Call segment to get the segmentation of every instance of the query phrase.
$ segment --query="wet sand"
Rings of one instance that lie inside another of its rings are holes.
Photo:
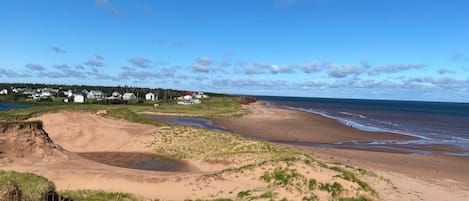
[[[259,102],[248,106],[252,113],[246,117],[235,119],[212,119],[214,124],[223,126],[225,128],[247,136],[264,139],[268,139],[287,142],[333,143],[355,140],[408,140],[417,139],[416,137],[398,134],[382,132],[380,133],[364,131],[349,127],[334,120],[323,117],[319,115],[276,107],[269,107]]]
[[[214,123],[247,136],[284,141],[281,145],[295,148],[327,161],[344,163],[378,172],[389,172],[413,178],[421,179],[436,185],[452,188],[469,190],[469,157],[450,156],[438,154],[409,154],[408,152],[389,149],[378,149],[345,147],[337,148],[325,148],[287,144],[291,142],[332,143],[354,140],[411,140],[416,138],[411,136],[389,133],[376,133],[363,131],[348,127],[334,120],[328,119],[319,115],[276,107],[266,106],[260,102],[246,106],[253,112],[249,115],[236,119],[213,119]],[[454,147],[424,145],[409,147],[424,151],[437,152],[457,152],[462,151]]]

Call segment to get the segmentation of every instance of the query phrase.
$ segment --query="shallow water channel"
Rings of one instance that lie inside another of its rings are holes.
[[[145,153],[121,152],[88,152],[84,153],[78,153],[80,156],[93,161],[109,165],[121,167],[126,168],[143,170],[162,171],[183,171],[187,169],[186,165],[184,163],[177,160],[166,158],[155,154]]]

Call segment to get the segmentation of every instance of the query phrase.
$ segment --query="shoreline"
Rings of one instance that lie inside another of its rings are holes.
[[[295,109],[287,107],[271,105],[262,101],[244,107],[248,108],[254,113],[243,117],[235,119],[210,118],[213,124],[227,129],[245,137],[268,141],[276,143],[280,143],[305,146],[325,147],[347,149],[372,150],[384,152],[405,153],[418,153],[427,154],[436,153],[444,155],[461,156],[469,157],[469,151],[455,146],[444,144],[420,144],[404,143],[407,141],[416,141],[425,139],[417,136],[402,133],[369,131],[349,126],[334,118],[327,117],[320,114]]]
[[[337,162],[371,170],[379,172],[389,172],[401,174],[414,178],[418,178],[437,185],[448,182],[455,188],[469,190],[469,177],[466,173],[469,168],[469,156],[454,156],[434,153],[453,152],[457,153],[466,151],[454,147],[441,145],[423,145],[419,147],[414,145],[407,146],[428,153],[422,154],[415,154],[403,151],[394,151],[386,149],[380,149],[369,147],[356,148],[352,147],[329,147],[305,146],[297,143],[301,141],[322,144],[327,144],[355,140],[412,140],[417,138],[400,134],[367,132],[348,127],[337,121],[322,116],[318,114],[266,105],[262,103],[256,103],[246,106],[251,110],[252,114],[236,119],[212,119],[215,125],[219,125],[242,134],[245,138],[251,136],[279,140],[276,144],[297,149],[329,162]]]
[[[269,139],[288,142],[304,142],[324,144],[336,143],[357,140],[416,140],[420,138],[413,136],[388,132],[375,132],[356,129],[341,123],[334,119],[328,118],[318,114],[276,106],[269,106],[262,102],[258,102],[244,107],[248,107],[253,113],[237,119],[231,119],[211,118],[214,124],[218,125],[241,134],[253,137],[257,137],[263,139]],[[311,135],[314,134],[321,133],[321,135]]]

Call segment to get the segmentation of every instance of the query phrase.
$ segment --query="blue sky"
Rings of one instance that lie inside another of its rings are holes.
[[[469,102],[469,1],[437,1],[321,0],[247,0],[227,1],[127,0],[50,0],[46,1],[26,0],[2,1],[0,8],[0,82],[20,82],[105,85],[122,85],[245,94],[324,97],[390,99]]]

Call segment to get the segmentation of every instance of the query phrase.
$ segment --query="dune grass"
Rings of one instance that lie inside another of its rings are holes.
[[[74,201],[91,201],[89,200],[98,201],[137,201],[144,200],[132,194],[128,193],[114,192],[110,192],[95,190],[75,190],[71,191],[66,191],[60,192],[60,195],[71,199]]]
[[[13,200],[17,199],[19,201],[33,201],[44,200],[46,195],[50,192],[55,190],[55,184],[43,177],[39,176],[29,173],[20,173],[12,171],[8,171],[0,170],[0,200]]]
[[[173,126],[171,127],[162,127],[158,133],[154,134],[154,141],[150,143],[158,153],[167,155],[179,159],[202,159],[208,162],[222,162],[229,163],[233,162],[244,163],[248,162],[251,163],[267,160],[288,158],[298,153],[290,149],[280,148],[270,143],[261,141],[254,141],[224,132],[210,130],[193,127],[183,126]]]

